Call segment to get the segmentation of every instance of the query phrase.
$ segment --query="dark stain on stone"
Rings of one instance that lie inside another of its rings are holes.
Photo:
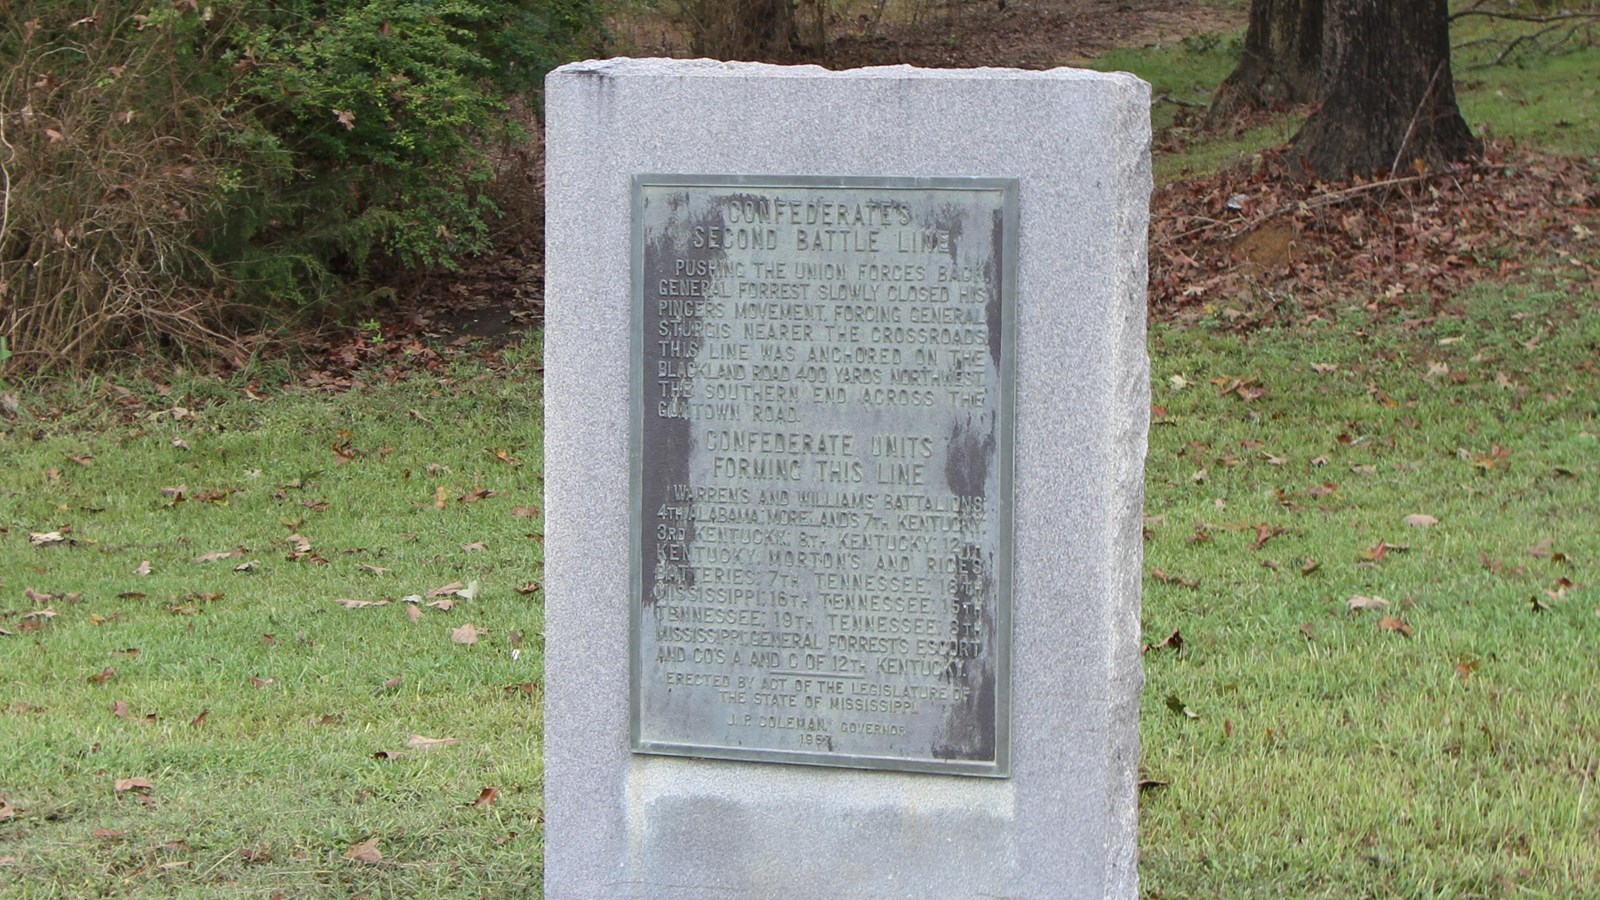
[[[989,418],[989,427],[985,430],[969,416],[965,424],[958,423],[951,426],[944,476],[946,484],[955,495],[969,497],[985,496],[989,465],[996,451],[996,440],[993,417]]]
[[[697,329],[684,329],[696,335],[671,339],[665,347],[659,337],[662,322],[690,322],[702,311],[695,302],[665,309],[662,298],[653,296],[650,286],[672,277],[676,259],[711,260],[724,258],[721,250],[694,246],[690,237],[697,226],[721,225],[724,219],[720,208],[693,215],[687,192],[674,192],[663,199],[668,211],[659,229],[645,236],[642,273],[644,295],[641,350],[643,373],[642,462],[640,526],[641,604],[653,607],[660,585],[694,586],[694,569],[686,563],[696,534],[691,502],[679,493],[693,495],[689,461],[695,448],[690,419],[658,415],[662,382],[656,375],[662,362],[686,362],[698,356],[704,343]],[[677,378],[670,384],[685,400],[693,395],[694,384],[687,378]],[[664,507],[681,513],[663,518],[656,513]]]
[[[988,347],[993,364],[998,369],[1001,363],[1002,337],[1002,298],[1003,274],[1001,261],[1005,260],[1004,249],[1005,232],[1004,227],[1004,209],[997,209],[992,214],[991,237],[991,252],[984,264],[984,271],[988,292],[986,303],[986,321],[988,332]]]
[[[996,602],[992,559],[977,543],[964,543],[957,551],[952,630],[952,659],[948,682],[969,689],[964,697],[950,706],[932,750],[934,758],[985,761],[996,759],[996,693],[995,656],[997,649],[993,610]]]
[[[948,251],[952,267],[958,264],[960,240],[964,230],[965,210],[961,205],[946,203],[930,211],[919,224],[926,229],[947,231],[949,234]]]

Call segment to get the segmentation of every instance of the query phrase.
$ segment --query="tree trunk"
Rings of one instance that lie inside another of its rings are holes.
[[[792,58],[797,37],[797,31],[792,0],[691,0],[683,6],[692,25],[691,46],[695,54],[722,59],[784,62]]]
[[[1206,125],[1213,128],[1225,125],[1243,111],[1314,102],[1319,96],[1324,34],[1324,0],[1252,0],[1242,57],[1236,69],[1219,87],[1207,115]]]
[[[1483,148],[1459,113],[1450,68],[1447,0],[1328,0],[1327,41],[1323,55],[1326,96],[1321,108],[1310,117],[1293,141],[1294,154],[1311,175],[1325,179],[1408,169],[1419,161],[1435,166],[1477,155]]]

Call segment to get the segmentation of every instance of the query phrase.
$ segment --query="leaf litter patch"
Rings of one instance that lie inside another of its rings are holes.
[[[1153,194],[1150,239],[1150,305],[1153,316],[1182,321],[1212,316],[1239,327],[1278,323],[1287,315],[1315,317],[1346,298],[1366,298],[1369,309],[1438,314],[1448,297],[1472,283],[1516,278],[1530,257],[1552,258],[1569,290],[1600,288],[1600,160],[1545,154],[1490,138],[1483,158],[1434,171],[1425,167],[1341,183],[1305,180],[1290,169],[1287,146],[1268,151],[1253,161],[1210,176],[1162,185]]]

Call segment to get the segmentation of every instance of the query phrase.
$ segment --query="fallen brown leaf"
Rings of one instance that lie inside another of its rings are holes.
[[[377,846],[379,841],[377,835],[351,846],[343,853],[345,859],[364,864],[375,865],[382,862],[383,856]]]
[[[1378,621],[1378,627],[1382,629],[1395,631],[1409,637],[1414,633],[1415,628],[1403,620],[1391,615],[1386,614]]]
[[[413,733],[406,739],[406,746],[411,749],[418,750],[429,750],[444,746],[457,744],[459,740],[452,737],[438,738],[432,738]]]
[[[362,600],[347,598],[335,598],[335,602],[347,609],[355,609],[377,607],[387,605],[392,601],[386,599],[380,600]]]
[[[1156,650],[1169,649],[1175,652],[1181,651],[1183,644],[1183,640],[1179,629],[1175,629],[1160,642],[1155,644],[1148,644],[1142,649],[1141,654],[1146,653]]]
[[[464,587],[463,583],[456,581],[427,592],[427,596],[434,597],[443,596],[448,594],[452,594],[456,591]]]
[[[1373,609],[1387,609],[1390,604],[1387,599],[1377,596],[1370,597],[1357,595],[1349,598],[1346,602],[1348,610],[1352,612]]]
[[[1375,563],[1382,563],[1390,552],[1401,553],[1410,550],[1409,545],[1390,545],[1385,540],[1380,540],[1371,547],[1364,549],[1361,553],[1362,558]]]
[[[1278,528],[1263,523],[1256,526],[1256,536],[1250,548],[1252,550],[1259,550],[1271,539],[1277,535],[1282,533],[1284,529]]]
[[[134,777],[130,778],[119,779],[114,782],[114,792],[121,793],[131,791],[140,792],[153,790],[153,784],[149,779],[142,777]]]
[[[450,630],[450,640],[456,644],[469,645],[477,643],[479,632],[471,622]]]
[[[480,793],[471,805],[475,807],[482,807],[491,805],[495,802],[498,792],[497,788],[485,786],[481,789]]]
[[[110,680],[117,674],[117,670],[113,667],[106,667],[100,672],[87,678],[88,682],[94,684],[103,684]]]
[[[204,709],[189,722],[189,727],[196,728],[204,724],[209,715],[209,709]]]
[[[1422,528],[1427,528],[1432,526],[1438,524],[1439,520],[1435,516],[1419,513],[1407,515],[1404,519],[1405,523],[1413,527]]]

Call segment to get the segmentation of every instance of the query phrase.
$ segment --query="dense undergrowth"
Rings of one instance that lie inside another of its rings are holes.
[[[602,27],[589,0],[229,0],[205,6],[195,2],[16,0],[0,28],[0,58],[16,61],[0,77],[0,165],[6,188],[0,232],[0,329],[9,346],[11,372],[104,362],[129,348],[223,349],[237,364],[251,349],[230,336],[239,325],[321,304],[376,262],[412,268],[443,266],[487,249],[496,208],[487,186],[495,170],[488,152],[500,137],[525,138],[532,117],[513,115],[512,98],[532,95],[547,69],[593,47]]]

